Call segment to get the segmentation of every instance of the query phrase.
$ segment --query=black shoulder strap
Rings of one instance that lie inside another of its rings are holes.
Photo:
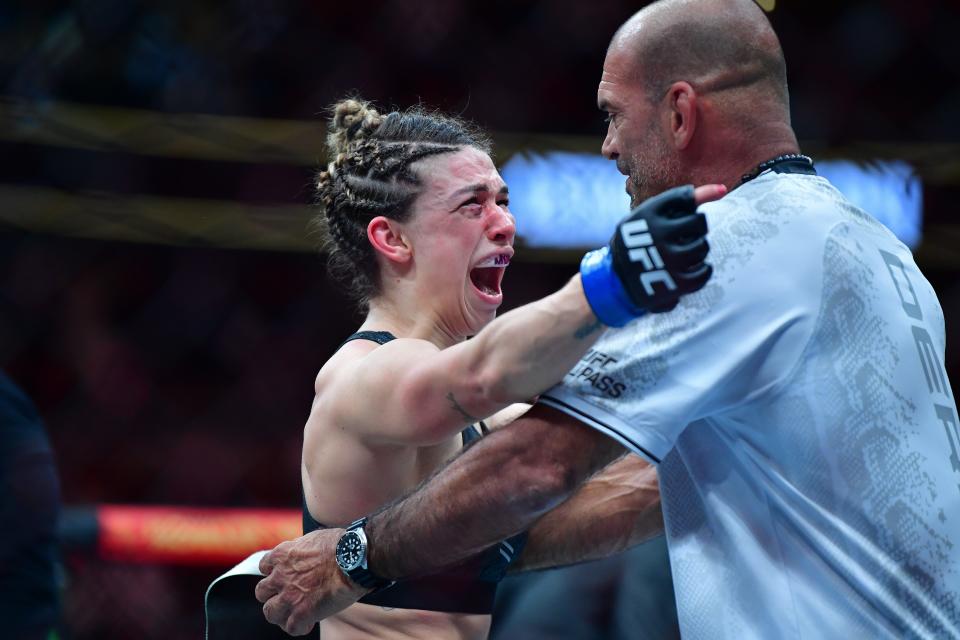
[[[397,338],[391,333],[387,331],[359,331],[349,336],[341,343],[341,347],[348,342],[356,340],[367,340],[375,342],[380,345],[382,345]]]

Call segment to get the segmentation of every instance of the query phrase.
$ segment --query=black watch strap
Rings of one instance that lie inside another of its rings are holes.
[[[377,575],[364,566],[360,566],[346,572],[349,578],[361,586],[373,590],[371,594],[387,588],[395,584],[395,580],[390,580]],[[367,522],[367,517],[363,517],[356,520],[349,525],[346,530],[349,532],[364,528]]]

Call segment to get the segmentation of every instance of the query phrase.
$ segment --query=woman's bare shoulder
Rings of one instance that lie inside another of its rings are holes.
[[[439,350],[434,344],[428,341],[414,338],[396,338],[382,345],[369,340],[353,340],[341,346],[322,366],[315,379],[315,394],[320,395],[322,391],[345,378],[351,379],[357,383],[357,376],[380,374],[382,368],[396,366],[415,361]]]

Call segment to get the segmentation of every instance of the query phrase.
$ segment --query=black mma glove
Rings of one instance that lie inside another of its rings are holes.
[[[705,215],[697,212],[693,186],[689,185],[668,190],[643,202],[620,222],[608,246],[585,254],[580,266],[581,278],[587,300],[598,319],[608,326],[621,326],[647,312],[664,312],[674,309],[682,295],[694,292],[703,287],[712,275],[712,267],[704,261],[710,249],[706,240],[707,226]]]

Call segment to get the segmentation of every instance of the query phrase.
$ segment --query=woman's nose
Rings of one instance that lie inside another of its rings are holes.
[[[516,232],[516,226],[514,216],[500,206],[496,206],[497,211],[490,216],[487,228],[487,236],[490,240],[500,242],[513,240]]]

